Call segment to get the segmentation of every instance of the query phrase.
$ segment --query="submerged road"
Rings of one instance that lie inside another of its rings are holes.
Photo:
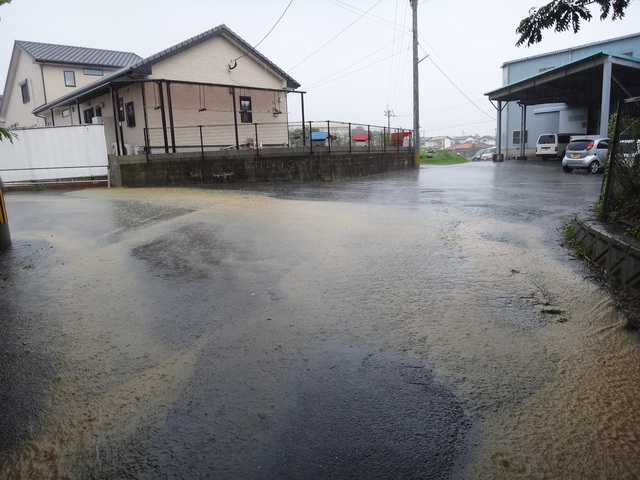
[[[636,412],[640,389],[640,350],[637,336],[625,330],[615,302],[579,259],[563,246],[563,228],[577,211],[587,210],[597,201],[602,175],[564,174],[557,162],[531,161],[431,167],[335,184],[230,186],[207,189],[96,189],[56,192],[13,192],[5,195],[14,246],[0,256],[0,478],[218,478],[227,479],[421,478],[430,479],[595,478],[635,479],[640,467],[640,422]]]

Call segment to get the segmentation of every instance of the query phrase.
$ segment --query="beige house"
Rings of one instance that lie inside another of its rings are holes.
[[[3,100],[0,106],[0,124],[9,128],[40,126],[50,124],[47,119],[32,113],[36,108],[50,101],[71,93],[99,79],[136,62],[142,59],[133,53],[56,45],[35,42],[15,41],[4,90]]]
[[[130,57],[123,67],[105,74],[92,82],[78,83],[79,71],[74,69],[77,87],[66,91],[63,84],[55,89],[45,82],[47,94],[29,101],[30,113],[40,119],[30,123],[55,126],[88,123],[104,123],[109,151],[113,153],[174,152],[201,149],[237,148],[242,145],[287,145],[288,94],[298,88],[299,84],[223,24],[147,58]],[[11,66],[18,71],[12,78],[10,96],[21,98],[21,84],[14,79],[30,78],[21,71],[26,60]],[[7,125],[27,125],[23,110],[18,121],[17,107],[2,107],[6,111]],[[67,79],[64,66],[58,66],[57,74]]]

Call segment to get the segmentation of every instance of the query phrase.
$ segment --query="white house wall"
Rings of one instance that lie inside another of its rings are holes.
[[[56,99],[72,92],[76,89],[83,87],[100,79],[101,77],[114,71],[113,69],[103,69],[103,75],[86,75],[84,72],[84,67],[74,66],[57,65],[45,64],[43,68],[43,73],[45,81],[47,101],[52,101]],[[76,87],[65,86],[64,71],[73,71],[74,72]]]
[[[229,87],[171,83],[170,87],[174,130],[177,145],[200,146],[200,132],[198,126],[203,126],[204,144],[220,148],[236,144],[234,121],[234,95]],[[264,145],[286,145],[288,141],[287,132],[287,100],[284,92],[266,91],[262,89],[236,88],[235,94],[238,128],[238,139],[240,143],[248,143],[256,137],[254,124],[259,123],[258,140]],[[160,107],[160,86],[154,83],[145,83],[147,123],[150,129],[149,137],[151,145],[158,146],[163,142],[162,121],[162,111]],[[241,123],[240,106],[240,96],[247,96],[251,98],[252,106],[252,121],[248,123]],[[167,128],[169,124],[169,114],[166,90],[164,90],[165,116]],[[128,142],[131,132],[125,129],[125,141]],[[283,113],[275,115],[276,109]]]
[[[15,69],[9,76],[6,92],[3,102],[7,102],[3,105],[5,124],[8,128],[15,127],[28,127],[38,125],[44,125],[44,120],[34,116],[31,112],[35,108],[45,103],[44,90],[42,82],[42,76],[40,65],[33,62],[30,56],[26,54],[19,48],[14,48],[14,59]],[[25,80],[28,82],[30,99],[28,103],[23,103],[20,84]]]
[[[240,50],[232,43],[222,36],[218,36],[196,45],[153,65],[151,78],[217,84],[234,84],[266,88],[283,89],[286,85],[285,80],[277,76],[268,68],[248,55],[237,60],[237,66],[230,70],[228,65],[235,59],[242,56],[244,52]]]

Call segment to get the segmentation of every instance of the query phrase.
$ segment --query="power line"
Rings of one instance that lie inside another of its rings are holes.
[[[455,88],[476,108],[485,115],[495,121],[495,118],[490,115],[479,107],[475,102],[454,83],[436,63],[430,56],[427,57],[440,72],[451,84]]]
[[[355,66],[374,55],[378,53],[382,50],[389,46],[391,42],[356,62],[330,75],[311,84],[305,86],[307,89],[313,86],[316,86],[320,84],[325,83],[334,79],[333,76],[337,79],[350,75],[369,67],[375,65],[392,57],[398,55],[402,54],[404,52],[393,53],[390,55],[376,61],[363,66],[357,69],[340,76],[336,77],[337,75]]]
[[[494,119],[496,119],[478,106],[478,101],[471,99],[468,95],[464,93],[458,85],[439,67],[431,57],[429,57],[431,61],[434,65],[447,80],[476,108],[489,117]],[[437,57],[440,62],[449,70],[451,70],[446,64],[446,62],[442,59],[428,42],[422,37],[425,43],[431,50],[433,55]],[[459,78],[455,76],[455,73],[451,73],[462,86],[462,83]],[[420,47],[426,55],[425,49],[421,45]]]
[[[359,17],[337,34],[316,50],[302,60],[292,67],[287,70],[291,71],[303,63],[321,50],[323,49],[336,39],[357,22],[362,19],[365,15],[381,2],[383,0],[379,0],[365,12],[360,15]]]
[[[397,25],[389,20],[369,13],[368,12],[340,0],[327,0],[328,2],[353,13],[361,14],[362,13],[369,19],[377,23],[386,27],[391,27],[395,28]]]
[[[273,26],[261,40],[253,47],[254,49],[258,47],[269,35],[275,28],[284,16],[293,2],[293,0],[290,0],[289,4],[287,6],[284,11]],[[245,52],[244,54],[234,60],[234,62],[242,58],[248,54],[248,52]]]
[[[357,69],[344,74],[344,75],[339,76],[334,79],[335,74],[318,81],[312,84],[305,86],[307,89],[312,86],[318,86],[321,84],[328,83],[329,81],[336,80],[343,78],[356,73],[370,67],[387,60],[392,56],[390,55],[363,66]]]
[[[401,69],[401,58],[398,59],[396,73],[394,82],[392,78],[394,70],[394,62],[392,62],[390,73],[389,88],[387,102],[392,104],[396,104],[400,93],[399,86],[401,84],[401,80],[404,76],[406,70],[409,57],[408,52],[405,58],[404,66]],[[404,15],[403,18],[402,29],[411,32],[411,29],[406,29],[406,25],[408,9],[405,5]],[[393,21],[397,20],[397,4],[398,0],[396,0],[396,19]],[[401,42],[400,49],[403,50],[403,42]]]

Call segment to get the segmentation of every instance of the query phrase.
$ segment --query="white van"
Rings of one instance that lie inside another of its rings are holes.
[[[583,135],[585,134],[573,133],[548,133],[539,135],[536,145],[536,156],[546,161],[551,158],[558,158],[562,159],[565,155],[566,148],[571,139],[571,136]]]

